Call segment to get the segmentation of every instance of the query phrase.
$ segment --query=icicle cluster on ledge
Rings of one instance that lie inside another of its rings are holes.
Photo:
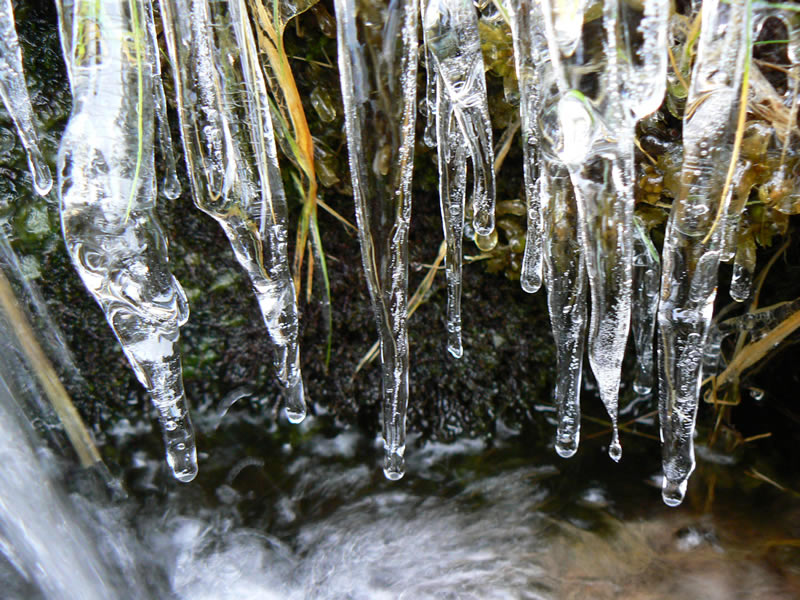
[[[663,456],[663,499],[669,506],[681,503],[694,465],[693,433],[713,311],[719,262],[735,260],[732,297],[748,298],[754,255],[736,248],[740,216],[753,184],[745,175],[751,156],[741,149],[754,72],[751,66],[754,41],[767,19],[778,19],[786,29],[791,86],[774,98],[796,123],[800,56],[800,10],[795,5],[744,0],[692,1],[684,15],[675,15],[671,0],[502,0],[477,6],[470,0],[390,0],[367,9],[355,0],[335,0],[339,68],[351,178],[362,258],[380,342],[386,477],[403,477],[409,364],[407,325],[408,249],[418,92],[417,71],[421,55],[427,72],[425,144],[437,149],[447,285],[446,348],[455,360],[461,357],[461,267],[464,236],[489,250],[495,243],[495,161],[478,17],[506,22],[512,32],[524,159],[527,230],[520,286],[530,294],[545,286],[557,352],[555,400],[558,416],[555,449],[564,458],[577,452],[580,435],[580,394],[584,349],[614,429],[608,452],[615,462],[623,455],[616,424],[622,364],[629,335],[638,355],[633,387],[642,396],[656,388],[653,342],[658,331],[658,397]],[[189,316],[186,296],[169,269],[167,241],[154,213],[158,186],[168,199],[179,195],[151,0],[57,0],[63,49],[73,97],[72,114],[59,150],[57,181],[64,238],[76,270],[105,313],[139,380],[149,391],[160,415],[169,466],[180,481],[191,481],[197,471],[194,437],[182,383],[179,329]],[[195,205],[218,221],[252,284],[275,350],[275,375],[286,390],[288,419],[302,421],[305,405],[297,339],[297,306],[287,258],[286,203],[280,177],[268,90],[245,0],[159,0],[159,14],[172,68],[183,150]],[[634,213],[634,189],[643,167],[635,161],[636,125],[661,107],[668,86],[683,88],[683,160],[660,257],[644,224]],[[38,149],[9,0],[0,0],[0,92],[25,145],[36,191],[45,195],[51,187],[50,174]],[[792,138],[787,128],[762,135],[785,158]],[[156,183],[154,161],[156,143],[167,166],[164,181]],[[795,183],[781,162],[773,188]]]

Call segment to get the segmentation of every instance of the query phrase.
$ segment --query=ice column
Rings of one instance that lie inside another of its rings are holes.
[[[160,55],[154,18],[152,0],[144,0],[146,25],[150,42],[148,47],[149,59],[153,67],[153,85],[155,97],[155,110],[156,116],[159,148],[165,171],[161,189],[162,194],[168,199],[176,199],[180,196],[181,188],[178,178],[171,134],[167,114],[167,104],[162,79]]]
[[[578,239],[578,212],[575,194],[567,169],[557,158],[544,155],[541,164],[541,196],[543,201],[544,265],[544,278],[548,294],[548,305],[551,324],[557,354],[556,383],[554,398],[558,413],[558,426],[555,445],[557,453],[564,458],[574,455],[578,448],[580,429],[580,401],[581,381],[586,334],[588,285],[585,262]]]
[[[408,233],[411,211],[411,196],[416,118],[417,36],[418,6],[416,0],[395,0],[385,4],[357,3],[353,0],[335,0],[340,75],[350,167],[363,264],[379,334],[382,367],[383,427],[385,455],[384,472],[387,478],[395,480],[404,475],[405,428],[408,399],[407,280],[408,270]]]
[[[524,172],[528,211],[528,235],[522,272],[523,288],[530,292],[539,287],[542,271],[547,292],[551,327],[556,347],[556,382],[554,398],[558,413],[558,425],[555,444],[556,452],[564,458],[574,455],[578,448],[580,432],[580,398],[583,358],[586,336],[588,283],[583,250],[580,245],[577,201],[569,172],[559,156],[564,141],[557,110],[560,95],[550,60],[539,3],[516,0],[508,5],[515,47],[515,57],[521,92],[520,108],[525,159]]]
[[[626,116],[621,104],[620,78],[616,42],[616,6],[614,0],[606,1],[603,17],[578,28],[580,4],[543,0],[542,5],[552,64],[561,95],[557,108],[562,138],[558,156],[568,168],[576,194],[579,218],[579,236],[590,283],[592,306],[588,344],[589,361],[598,383],[601,397],[611,418],[614,431],[608,453],[617,461],[622,456],[617,429],[618,392],[622,359],[629,328],[631,285],[631,258],[630,223],[633,205],[630,186],[626,180],[622,146],[631,142]]]
[[[712,315],[724,229],[718,226],[718,215],[724,215],[731,193],[724,193],[727,167],[731,162],[744,71],[749,65],[751,29],[748,2],[744,0],[704,0],[702,7],[702,24],[697,56],[693,70],[683,134],[684,160],[681,172],[679,197],[674,201],[665,238],[658,324],[660,333],[659,350],[659,400],[664,474],[662,495],[667,504],[673,506],[682,502],[688,479],[695,466],[693,436],[700,386],[704,348]]]
[[[173,69],[186,163],[196,205],[219,222],[228,237],[237,259],[248,274],[275,350],[275,367],[278,379],[286,391],[286,412],[291,422],[303,421],[306,410],[299,360],[297,305],[287,257],[286,201],[280,176],[265,80],[257,59],[253,34],[243,0],[210,3],[205,0],[160,0],[161,13]]]
[[[488,236],[494,228],[495,183],[491,125],[488,110],[483,58],[481,53],[476,9],[470,0],[427,0],[423,14],[424,34],[429,70],[427,76],[435,79],[435,110],[439,171],[439,191],[444,234],[447,250],[445,261],[448,291],[447,312],[447,349],[457,359],[463,352],[461,337],[461,248],[463,233],[467,178],[466,160],[469,155],[472,164],[474,229],[477,235]]]
[[[10,0],[0,0],[0,96],[15,125],[26,152],[29,167],[36,192],[43,196],[48,194],[52,186],[52,179],[50,171],[39,148],[38,137],[33,124],[32,108],[24,76],[21,53],[15,26],[13,8]]]
[[[61,5],[62,34],[70,38],[63,41],[73,95],[73,108],[58,155],[58,187],[64,243],[82,280],[102,308],[140,382],[148,389],[159,414],[166,450],[166,459],[176,478],[187,483],[198,473],[193,429],[183,388],[181,358],[178,346],[180,326],[188,319],[188,306],[183,290],[169,271],[166,238],[155,216],[156,194],[153,152],[153,69],[148,52],[148,36],[142,2],[128,0],[99,2],[79,0]]]
[[[547,40],[544,32],[541,5],[537,0],[510,0],[508,4],[508,13],[510,18],[514,48],[515,63],[520,92],[521,131],[524,157],[523,169],[525,194],[527,203],[527,233],[520,280],[522,288],[529,293],[535,292],[540,288],[542,279],[542,202],[548,202],[540,196],[539,172],[541,156],[539,150],[540,143],[539,122],[543,98],[545,65],[549,63]]]

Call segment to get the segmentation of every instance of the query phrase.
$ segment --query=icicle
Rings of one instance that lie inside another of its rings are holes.
[[[165,171],[161,189],[165,198],[174,200],[180,196],[181,188],[178,178],[169,123],[167,117],[167,107],[161,72],[160,55],[154,18],[152,0],[145,0],[144,4],[148,41],[149,62],[153,67],[153,84],[155,96],[155,108],[158,130],[158,140],[161,157],[165,164]]]
[[[391,2],[380,18],[371,13],[361,21],[354,0],[335,0],[340,75],[350,166],[363,264],[379,332],[383,378],[383,429],[385,454],[384,473],[388,479],[400,479],[404,473],[405,429],[408,394],[407,286],[408,265],[407,246],[410,217],[416,111],[417,33],[418,6],[416,0],[400,0]],[[365,44],[381,50],[375,54],[364,52]],[[388,160],[379,164],[374,157],[386,155]]]
[[[622,453],[616,425],[621,367],[630,325],[632,291],[633,139],[635,120],[659,107],[666,84],[666,54],[668,2],[661,0],[646,3],[637,12],[631,4],[617,0],[604,1],[602,20],[592,20],[579,27],[583,3],[551,0],[543,0],[544,25],[556,79],[562,94],[558,109],[562,132],[559,155],[569,169],[577,198],[580,217],[580,237],[585,257],[592,298],[592,309],[588,345],[590,363],[599,385],[601,397],[612,420],[613,432],[609,455],[618,461]],[[639,37],[643,41],[634,52],[633,41]]]
[[[607,143],[618,134],[626,132],[620,101],[615,41],[613,20],[604,18],[607,38],[605,83],[600,84],[608,98],[610,122],[604,121],[587,96],[579,90],[562,89],[562,97],[556,108],[561,130],[560,156],[569,170],[577,198],[579,214],[579,235],[589,278],[592,301],[588,351],[591,366],[600,389],[600,394],[612,421],[613,433],[609,453],[615,461],[622,457],[617,428],[618,392],[622,359],[628,333],[631,287],[631,256],[630,221],[632,210],[630,187],[623,179],[622,165],[616,157],[620,143]],[[558,55],[558,42],[553,37],[553,21],[547,28],[551,56],[559,85],[564,87],[569,80],[580,86],[578,74],[585,65],[576,58]],[[595,70],[604,57],[588,55],[588,47],[579,53]]]
[[[536,292],[541,285],[542,273],[542,210],[538,174],[540,155],[538,151],[540,142],[539,121],[542,103],[542,75],[547,58],[547,41],[543,29],[540,3],[533,0],[514,0],[508,4],[514,47],[515,63],[520,92],[521,131],[524,157],[523,169],[527,207],[527,233],[520,278],[522,288],[529,293]]]
[[[209,3],[205,0],[161,0],[161,12],[173,69],[186,163],[196,205],[219,222],[228,237],[237,259],[248,274],[275,349],[275,367],[278,380],[287,391],[286,411],[291,422],[303,421],[306,411],[299,360],[298,321],[295,292],[288,266],[286,221],[287,209],[279,169],[265,81],[258,62],[254,39],[243,0]]]
[[[437,81],[432,64],[427,52],[425,52],[426,90],[425,102],[426,112],[426,120],[423,137],[423,142],[427,147],[432,148],[437,147],[436,134],[436,115],[437,93],[436,94]]]
[[[15,125],[27,155],[27,159],[35,190],[39,195],[46,196],[52,187],[52,176],[39,147],[38,137],[33,124],[32,108],[24,76],[21,52],[15,26],[13,7],[10,0],[0,0],[0,96]]]
[[[724,215],[731,195],[725,192],[728,165],[731,161],[744,73],[749,69],[750,31],[749,4],[746,0],[706,0],[702,7],[702,24],[698,49],[687,104],[687,118],[684,125],[684,161],[681,173],[680,194],[673,204],[665,238],[659,312],[659,408],[663,449],[664,476],[662,493],[665,503],[673,507],[682,501],[694,464],[693,433],[700,389],[705,341],[709,330],[716,290],[717,270],[720,258],[722,231],[718,224],[718,215]]]
[[[660,257],[649,236],[644,224],[636,216],[634,220],[633,259],[633,297],[631,327],[637,354],[637,367],[633,386],[636,393],[642,395],[650,394],[654,385],[654,350],[653,346],[660,278]]]
[[[193,430],[183,389],[180,351],[178,347],[179,327],[188,319],[188,305],[182,289],[169,270],[166,238],[155,216],[156,193],[153,152],[153,79],[146,44],[145,17],[142,2],[130,0],[97,2],[77,0],[73,6],[61,5],[62,33],[72,36],[61,44],[71,52],[66,56],[73,94],[73,108],[58,154],[58,186],[63,234],[67,248],[81,279],[103,309],[140,382],[148,389],[160,418],[168,463],[177,479],[184,482],[192,480],[198,471]]]
[[[583,356],[586,332],[587,294],[587,280],[585,264],[578,240],[578,211],[574,192],[567,169],[557,159],[544,159],[541,165],[542,198],[546,200],[544,208],[544,275],[548,296],[548,306],[557,355],[555,401],[558,411],[558,428],[555,447],[559,455],[565,458],[574,455],[578,448],[580,429],[580,394]]]
[[[494,231],[495,180],[493,166],[492,132],[488,109],[483,61],[478,34],[477,14],[470,0],[429,0],[424,11],[424,34],[429,66],[428,76],[436,79],[435,115],[440,179],[439,183],[444,235],[447,246],[446,269],[448,284],[447,323],[449,352],[456,358],[462,356],[460,303],[461,291],[461,249],[466,191],[466,157],[470,155],[473,175],[473,227],[477,236],[488,236]]]

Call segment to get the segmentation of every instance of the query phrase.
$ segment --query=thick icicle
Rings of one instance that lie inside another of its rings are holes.
[[[408,268],[407,244],[411,209],[411,195],[416,117],[417,35],[418,4],[416,0],[392,0],[387,6],[357,3],[353,0],[336,0],[338,55],[349,159],[363,265],[378,327],[382,362],[383,428],[385,454],[384,471],[387,478],[395,480],[404,475],[405,429],[408,396],[407,282]],[[365,47],[380,49],[375,54],[365,52]]]
[[[542,278],[542,201],[538,179],[540,151],[539,119],[542,105],[543,85],[543,75],[545,64],[549,61],[547,43],[542,22],[541,4],[535,0],[513,0],[508,3],[514,47],[515,63],[520,92],[521,131],[524,157],[523,170],[527,209],[527,235],[520,276],[521,287],[527,292],[532,293],[540,289]]]
[[[684,125],[684,159],[681,175],[679,197],[674,201],[665,238],[659,312],[659,400],[664,474],[662,494],[665,502],[672,507],[682,502],[689,477],[695,467],[693,437],[700,386],[704,348],[712,315],[723,234],[718,217],[725,214],[731,194],[725,193],[726,171],[731,161],[744,72],[749,66],[751,32],[748,1],[744,0],[704,0],[702,7],[702,24],[698,49],[687,104],[687,118]]]
[[[196,205],[219,222],[228,237],[238,261],[248,274],[275,350],[275,367],[278,379],[286,389],[286,412],[291,422],[304,420],[306,409],[299,360],[297,305],[287,257],[286,202],[280,176],[273,130],[265,81],[258,62],[252,30],[243,0],[210,3],[205,0],[160,0],[161,12],[173,69],[185,157]]]
[[[470,157],[472,165],[473,193],[473,227],[477,236],[489,236],[494,230],[495,181],[493,162],[492,132],[488,109],[483,58],[481,53],[476,10],[470,0],[427,0],[423,20],[429,70],[427,77],[436,79],[435,115],[440,181],[439,185],[444,235],[447,246],[446,267],[448,291],[447,314],[448,350],[456,359],[462,355],[460,302],[461,296],[461,243],[466,195],[466,158]]]
[[[43,196],[48,194],[52,186],[52,178],[50,170],[40,150],[36,131],[33,124],[33,112],[24,76],[21,52],[15,26],[13,7],[10,0],[0,0],[0,96],[15,125],[27,155],[27,159],[36,192]]]
[[[64,44],[73,94],[72,113],[60,146],[58,161],[58,186],[64,240],[81,279],[103,309],[137,376],[150,393],[161,422],[168,463],[177,479],[186,482],[196,477],[197,463],[193,430],[184,393],[179,347],[179,327],[188,319],[188,305],[182,288],[169,271],[166,238],[155,216],[156,193],[153,152],[153,77],[146,44],[145,15],[141,1],[122,0],[101,2],[78,0],[71,6],[61,5],[62,33],[72,36]]]
[[[651,240],[644,224],[639,218],[634,217],[633,260],[633,298],[631,322],[631,328],[637,355],[637,365],[633,386],[636,393],[642,395],[651,393],[654,386],[654,337],[660,278],[660,257]]]

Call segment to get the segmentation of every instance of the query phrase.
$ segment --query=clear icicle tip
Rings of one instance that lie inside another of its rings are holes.
[[[182,190],[178,177],[174,171],[170,171],[164,178],[162,184],[162,192],[165,198],[169,200],[174,200],[180,197]]]
[[[688,484],[688,480],[677,482],[672,481],[664,477],[662,484],[662,497],[665,504],[671,507],[675,507],[681,504],[685,496]]]
[[[454,358],[458,359],[463,356],[463,348],[460,333],[458,334],[455,333],[448,336],[447,350]]]
[[[384,460],[384,474],[387,479],[394,481],[401,479],[405,473],[405,462],[403,454],[406,446],[402,446],[393,451],[387,448]]]
[[[298,377],[298,380],[296,384],[285,389],[285,412],[289,421],[294,424],[299,424],[306,418],[307,410],[304,394],[304,387],[302,377]]]
[[[610,458],[616,462],[620,461],[622,457],[622,448],[618,438],[616,434],[610,445],[608,451]]]
[[[555,445],[555,449],[558,455],[563,458],[570,458],[575,455],[578,449],[578,441],[569,436],[569,439],[557,440]]]
[[[27,156],[30,170],[32,175],[34,187],[37,193],[41,196],[45,196],[50,192],[53,182],[51,172],[43,156],[38,148],[32,148],[28,150]]]
[[[166,461],[176,479],[181,482],[186,483],[190,482],[195,479],[198,472],[197,457],[196,447],[191,432],[181,428],[178,428],[173,432],[179,435],[174,435],[172,432],[166,431]]]

